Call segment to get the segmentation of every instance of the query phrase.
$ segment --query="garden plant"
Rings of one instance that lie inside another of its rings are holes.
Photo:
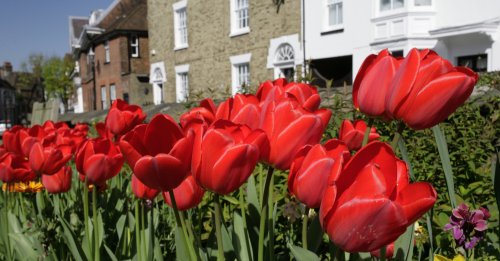
[[[500,174],[499,159],[499,96],[487,94],[471,97],[479,75],[465,67],[456,67],[433,51],[412,49],[405,58],[395,58],[386,50],[366,58],[355,79],[352,90],[324,96],[305,79],[294,83],[281,78],[261,83],[254,94],[237,94],[217,104],[208,97],[179,117],[179,121],[166,114],[156,114],[148,122],[141,107],[118,100],[113,103],[104,122],[71,126],[50,121],[30,127],[16,126],[5,132],[0,147],[0,176],[3,192],[0,198],[0,260],[358,260],[498,260],[500,256],[499,227]]]

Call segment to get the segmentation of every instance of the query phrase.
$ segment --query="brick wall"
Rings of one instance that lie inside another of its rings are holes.
[[[217,98],[231,91],[231,65],[229,57],[247,53],[251,53],[250,69],[251,85],[255,88],[260,82],[273,78],[273,69],[266,69],[270,40],[284,35],[300,34],[300,0],[289,0],[281,7],[280,12],[276,14],[276,7],[268,0],[250,0],[249,16],[250,33],[230,38],[230,0],[214,0],[206,1],[188,0],[187,7],[188,49],[174,51],[174,33],[173,0],[148,0],[148,21],[150,50],[155,50],[156,54],[150,57],[151,63],[164,61],[167,75],[167,81],[164,85],[164,92],[165,102],[175,102],[175,65],[189,64],[189,86],[191,95],[195,94]],[[217,93],[211,93],[209,89],[216,89]]]

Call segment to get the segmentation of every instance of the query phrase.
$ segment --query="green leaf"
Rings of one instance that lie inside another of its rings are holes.
[[[180,227],[176,226],[175,229],[175,242],[176,250],[175,248],[177,260],[190,260],[190,258],[189,253],[185,246],[185,244],[182,238],[182,234],[181,236],[182,231]]]
[[[119,241],[120,240],[121,240],[124,230],[127,216],[128,215],[125,214],[121,215],[116,224],[116,229]]]
[[[105,244],[104,243],[104,247],[109,257],[112,261],[118,261],[118,259],[114,254],[112,250]]]
[[[237,205],[239,205],[239,203],[238,199],[237,199],[234,197],[225,195],[221,198],[227,201],[232,204]]]
[[[319,219],[319,215],[316,215],[312,220],[309,225],[307,233],[308,246],[308,250],[315,252],[317,251],[322,242],[324,233],[321,227]]]
[[[414,224],[413,224],[409,226],[408,226],[405,233],[398,238],[395,243],[394,247],[395,251],[395,256],[396,254],[395,260],[412,260],[414,244],[413,236],[414,234]]]
[[[491,169],[492,169],[492,178],[493,182],[494,190],[497,206],[500,212],[500,154],[498,150],[497,149],[495,157],[497,159],[493,161]]]
[[[298,261],[318,261],[320,260],[318,256],[314,253],[310,251],[300,247],[293,245],[289,243],[288,246],[292,254],[295,258]]]
[[[16,243],[12,244],[13,248],[17,251],[19,260],[37,260],[43,256],[43,255],[39,253],[38,254],[36,250],[38,250],[38,252],[42,251],[43,253],[43,249],[36,249],[35,251],[32,246],[34,244],[27,237],[22,234],[9,233],[9,237]]]
[[[233,234],[232,241],[238,260],[242,261],[253,260],[253,252],[251,251],[252,247],[248,233],[247,229],[244,226],[243,218],[239,213],[235,212],[233,218]]]
[[[438,124],[432,128],[441,160],[442,166],[445,174],[445,178],[447,185],[448,192],[452,208],[455,208],[457,205],[456,196],[455,198],[454,182],[453,175],[447,143],[446,138]]]
[[[60,222],[63,228],[64,233],[62,235],[66,244],[74,259],[78,261],[88,260],[85,255],[87,254],[85,253],[80,245],[80,244],[75,243],[77,242],[75,234],[73,233],[69,227],[69,225],[66,220],[65,220],[61,217],[59,217]]]

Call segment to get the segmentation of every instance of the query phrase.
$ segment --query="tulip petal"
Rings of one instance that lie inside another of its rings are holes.
[[[408,224],[415,222],[419,218],[433,206],[436,200],[437,194],[433,187],[429,183],[421,182],[411,184],[407,185],[399,194],[398,201],[401,205],[405,213],[406,218],[408,219]]]
[[[304,161],[301,169],[300,174],[296,176],[293,189],[294,195],[309,208],[316,208],[320,207],[321,201],[328,185],[327,181],[336,160],[328,157],[323,157],[310,162],[308,158],[312,151],[312,149]]]
[[[460,106],[462,105],[472,92],[475,82],[474,78],[460,72],[452,72],[441,76],[431,82],[420,91],[411,106],[408,113],[404,115],[403,119],[407,125],[414,129],[423,129],[431,127],[444,120]]]
[[[134,173],[140,181],[150,188],[166,191],[173,189],[179,185],[186,176],[188,172],[185,168],[184,164],[178,159],[166,154],[159,154],[155,157],[145,156],[138,160],[134,168]]]
[[[150,155],[154,156],[161,153],[169,153],[172,148],[178,140],[184,137],[183,133],[178,124],[173,120],[171,116],[164,114],[157,114],[151,121],[148,125],[145,133],[144,142],[145,146],[148,150]]]

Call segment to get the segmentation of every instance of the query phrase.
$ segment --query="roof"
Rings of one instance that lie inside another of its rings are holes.
[[[69,19],[69,29],[70,45],[73,46],[76,44],[78,44],[78,40],[83,30],[85,25],[87,25],[89,21],[89,17],[82,17],[70,16]]]
[[[111,9],[105,11],[105,13],[102,17],[97,26],[103,29],[107,32],[115,30],[124,30],[143,31],[147,31],[147,0],[120,0],[122,1],[117,1],[117,3],[110,6]]]
[[[14,86],[13,88],[12,85],[10,83],[2,79],[0,79],[0,88],[3,89],[8,89],[15,90]]]

